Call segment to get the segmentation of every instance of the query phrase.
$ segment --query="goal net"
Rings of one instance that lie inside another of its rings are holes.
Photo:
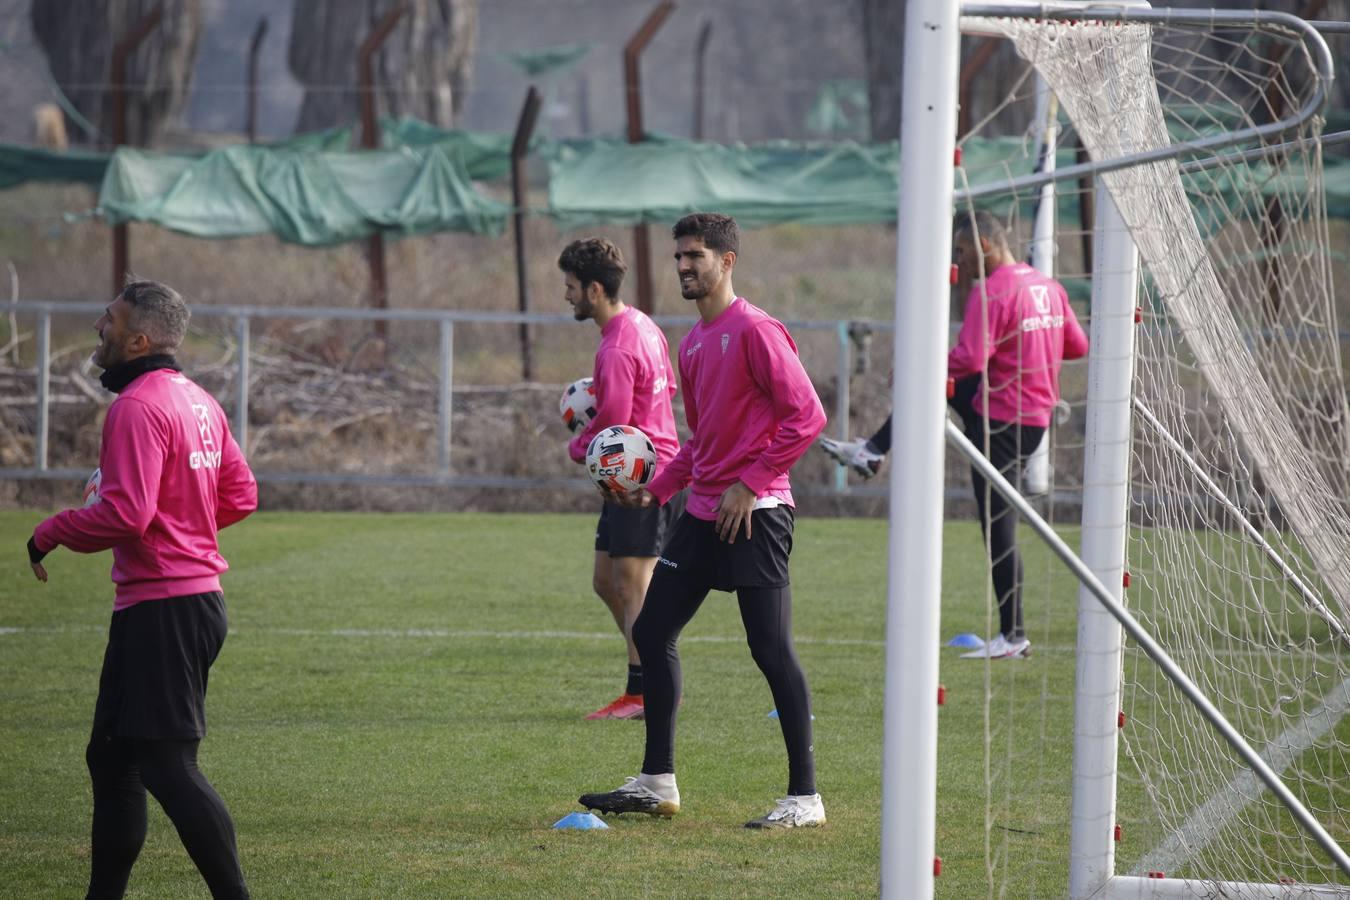
[[[1334,287],[1350,227],[1327,213],[1320,92],[1328,86],[1317,40],[1291,19],[1248,15],[1246,21],[1075,21],[993,16],[962,18],[963,31],[1008,40],[1024,66],[998,103],[980,113],[960,143],[1009,148],[1004,156],[966,164],[965,182],[1003,189],[971,191],[958,208],[993,207],[1028,241],[1042,190],[1022,176],[1046,127],[1030,115],[1038,85],[1054,93],[1061,115],[1052,134],[1059,169],[1089,159],[1099,171],[1055,183],[1057,276],[1067,284],[1086,325],[1089,295],[1115,274],[1092,266],[1093,189],[1105,187],[1139,255],[1131,354],[1095,344],[1091,351],[1134,367],[1129,395],[1095,399],[1114,408],[1096,413],[1129,419],[1129,471],[1083,471],[1083,415],[1054,431],[1052,497],[1060,504],[1107,481],[1127,487],[1123,600],[1133,614],[1339,844],[1350,839],[1350,567],[1350,436],[1340,320],[1347,312]],[[1350,892],[1350,879],[1148,657],[1129,644],[1108,663],[1119,668],[1121,713],[1112,820],[1092,826],[1115,830],[1114,873],[1158,880],[1153,889],[1174,896],[1302,896],[1319,884]],[[986,818],[990,858],[1017,856],[994,809]],[[1065,398],[1081,408],[1088,395],[1086,373],[1065,371]],[[990,889],[1012,882],[990,864]],[[1072,790],[1102,790],[1081,772]],[[1039,574],[1028,570],[1025,592],[1034,597]],[[997,130],[1020,119],[1028,128],[1010,135]],[[989,748],[1024,747],[1026,742],[988,740]],[[1040,691],[1048,705],[1059,686],[1045,682]],[[1180,144],[1191,149],[1161,158]]]

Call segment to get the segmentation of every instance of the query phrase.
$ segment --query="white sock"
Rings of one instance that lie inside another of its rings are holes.
[[[667,796],[677,792],[677,788],[674,773],[651,774],[641,773],[638,777],[639,783],[659,794]]]

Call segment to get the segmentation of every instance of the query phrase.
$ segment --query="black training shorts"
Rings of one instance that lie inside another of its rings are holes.
[[[673,524],[683,510],[685,494],[680,492],[663,505],[643,508],[625,508],[609,502],[604,502],[596,529],[595,550],[613,557],[658,557]]]
[[[698,519],[686,513],[680,518],[658,561],[657,574],[683,579],[694,590],[714,589],[728,592],[743,587],[785,587],[789,585],[789,558],[792,548],[795,513],[790,505],[754,510],[751,519],[751,539],[746,539],[743,528],[733,544],[718,538],[715,522]]]
[[[205,701],[209,668],[217,657],[227,633],[227,619],[222,593],[213,592],[138,603],[113,613],[96,702],[93,731],[95,737],[153,740],[186,740],[203,738],[206,732]]]

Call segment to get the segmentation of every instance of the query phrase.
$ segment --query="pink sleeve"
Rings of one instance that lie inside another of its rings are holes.
[[[972,287],[966,303],[964,317],[955,346],[949,351],[947,371],[948,377],[958,379],[971,374],[983,372],[990,356],[984,311],[984,292],[978,284]]]
[[[155,516],[170,427],[156,411],[133,398],[113,403],[104,425],[100,494],[101,501],[87,507],[63,511],[41,523],[34,532],[38,550],[49,551],[59,544],[80,553],[99,552],[141,537]]]
[[[597,400],[596,415],[578,435],[568,443],[569,456],[577,463],[583,463],[591,440],[603,429],[615,425],[629,424],[632,414],[632,403],[638,363],[635,357],[626,352],[610,351],[597,359],[593,377]]]
[[[216,529],[222,529],[240,521],[256,510],[258,497],[256,481],[237,443],[226,426],[217,492]]]
[[[772,400],[778,427],[769,445],[741,475],[739,479],[759,497],[806,452],[826,426],[826,416],[815,390],[798,356],[796,348],[786,330],[777,322],[764,322],[746,333],[746,355],[751,378]]]
[[[686,422],[691,432],[689,439],[682,444],[675,457],[660,468],[647,489],[662,505],[690,483],[692,479],[693,462],[696,452],[698,432],[698,415],[693,392],[685,389],[683,396]],[[681,358],[680,382],[686,385],[690,383]]]
[[[1074,312],[1065,295],[1064,300],[1064,322],[1063,337],[1064,341],[1063,350],[1063,358],[1072,360],[1082,358],[1087,354],[1089,347],[1089,340],[1079,323]]]

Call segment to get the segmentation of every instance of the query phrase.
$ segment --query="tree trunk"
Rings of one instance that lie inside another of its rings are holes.
[[[53,76],[79,112],[96,126],[107,144],[111,142],[114,129],[112,119],[111,63],[114,46],[157,6],[163,7],[163,18],[126,60],[127,142],[134,145],[150,145],[181,111],[190,87],[202,22],[200,0],[38,0],[31,7],[31,20],[35,36],[45,52]],[[72,128],[71,134],[81,134],[81,130]]]
[[[449,127],[463,107],[477,39],[477,0],[295,0],[288,60],[293,74],[307,87],[296,128],[302,132],[351,123],[359,118],[358,73],[358,49],[385,14],[401,4],[409,8],[375,56],[377,116],[413,116],[443,127]]]

